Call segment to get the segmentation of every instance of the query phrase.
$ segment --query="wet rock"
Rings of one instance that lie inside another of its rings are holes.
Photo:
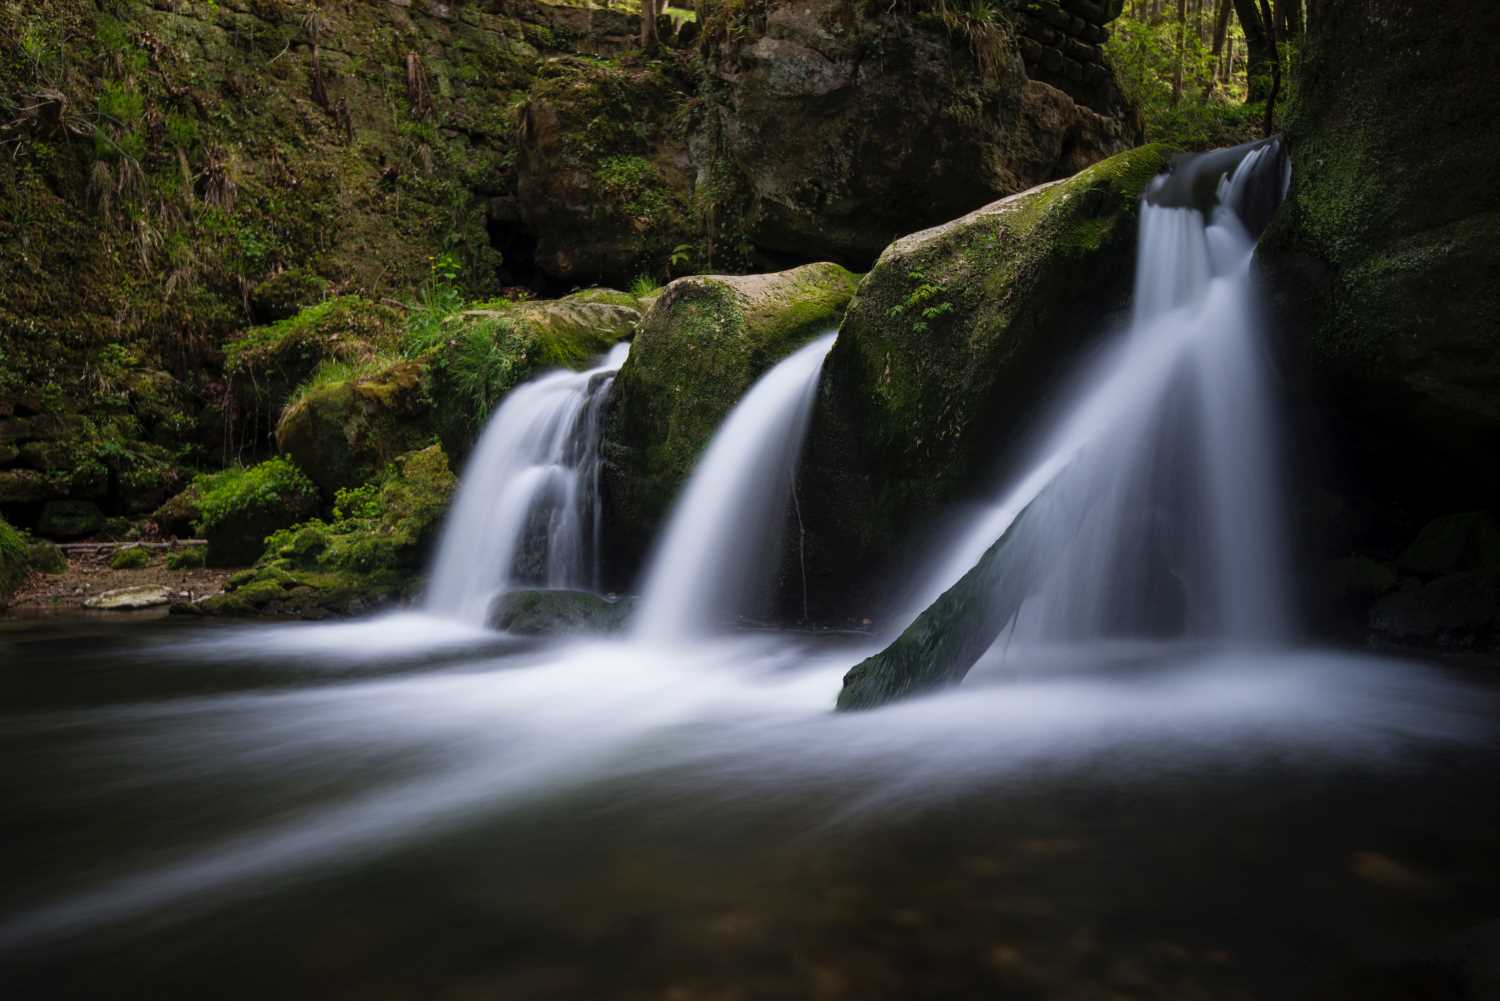
[[[816,335],[836,328],[855,291],[858,278],[838,265],[824,263],[766,275],[688,277],[671,283],[649,310],[611,392],[602,448],[605,459],[603,488],[607,498],[605,536],[613,566],[636,568],[668,509],[714,433],[735,404],[764,372]]]
[[[96,610],[119,611],[129,611],[169,605],[173,599],[173,593],[170,588],[163,586],[146,585],[142,586],[113,589],[85,600],[84,607]]]
[[[295,464],[282,456],[246,469],[231,469],[194,481],[199,493],[200,518],[197,524],[207,541],[206,563],[210,566],[242,566],[254,563],[264,550],[266,538],[274,532],[311,516],[318,511],[318,497],[314,486]]]
[[[1285,336],[1286,370],[1297,375],[1312,405],[1367,481],[1370,493],[1409,498],[1440,511],[1493,498],[1500,484],[1500,281],[1500,189],[1490,180],[1500,149],[1492,123],[1500,116],[1500,87],[1495,87],[1493,39],[1500,33],[1500,8],[1481,0],[1437,0],[1417,19],[1403,0],[1328,0],[1309,21],[1297,62],[1296,94],[1284,128],[1294,170],[1290,194],[1257,250]]]
[[[1149,145],[1104,161],[1070,179],[1004,199],[947,224],[893,242],[863,282],[826,361],[802,467],[800,484],[809,600],[816,618],[831,620],[873,606],[880,577],[869,573],[938,511],[993,467],[1010,432],[1029,426],[1041,402],[1086,348],[1108,333],[1112,318],[1123,317],[1131,291],[1139,195],[1168,164],[1172,150]]]
[[[1413,580],[1377,601],[1369,613],[1369,628],[1374,637],[1384,643],[1432,649],[1459,651],[1486,651],[1500,646],[1500,571],[1490,570],[1450,575],[1424,583]]]
[[[598,634],[619,632],[625,628],[634,610],[634,601],[629,598],[607,598],[590,592],[562,590],[532,590],[507,593],[497,598],[490,612],[489,625],[493,628],[519,635],[561,635],[585,633]]]

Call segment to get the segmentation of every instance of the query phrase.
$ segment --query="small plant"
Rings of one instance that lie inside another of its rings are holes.
[[[189,546],[173,550],[167,555],[165,563],[168,569],[181,571],[202,568],[205,564],[206,547],[200,546]]]
[[[115,570],[132,570],[145,568],[150,562],[149,552],[140,546],[129,546],[117,550],[113,555],[110,561],[110,567]]]
[[[628,289],[631,295],[638,299],[647,298],[657,293],[662,287],[661,283],[648,275],[643,274],[636,277]]]

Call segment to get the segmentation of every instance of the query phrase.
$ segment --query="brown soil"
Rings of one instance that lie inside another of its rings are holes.
[[[152,553],[150,563],[142,568],[117,570],[110,567],[111,552],[102,548],[98,553],[86,551],[69,553],[67,570],[61,573],[32,572],[12,597],[9,608],[13,612],[37,612],[70,611],[81,609],[85,600],[108,590],[142,585],[161,585],[172,589],[178,600],[193,600],[222,591],[224,583],[235,568],[199,568],[187,570],[172,570],[165,565],[166,551]]]

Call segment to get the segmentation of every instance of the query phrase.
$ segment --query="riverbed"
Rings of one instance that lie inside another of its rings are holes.
[[[0,797],[6,805],[0,979],[6,997],[553,998],[1327,998],[1492,997],[1500,987],[1499,691],[1488,671],[1329,651],[1234,652],[1180,644],[1119,643],[993,651],[958,689],[873,712],[832,714],[841,674],[873,648],[860,638],[760,632],[672,647],[616,641],[538,643],[405,614],[363,623],[245,626],[182,620],[0,620]]]

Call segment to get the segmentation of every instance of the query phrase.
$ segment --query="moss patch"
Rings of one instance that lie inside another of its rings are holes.
[[[29,551],[25,540],[17,530],[1,517],[0,520],[0,608],[4,605],[25,578],[29,563]]]
[[[319,505],[316,488],[303,472],[287,458],[278,457],[249,468],[233,468],[195,480],[199,515],[195,527],[208,539],[207,564],[215,566],[245,565],[254,562],[263,550],[265,537],[278,529],[313,514]]]
[[[355,489],[340,491],[330,519],[311,519],[275,532],[266,542],[265,553],[254,568],[231,577],[223,594],[191,607],[191,611],[214,615],[268,615],[308,618],[353,614],[415,595],[419,583],[418,576],[435,538],[457,482],[439,445],[400,456],[374,481]]]
[[[129,546],[118,550],[112,555],[109,565],[113,570],[120,570],[141,569],[147,567],[151,561],[150,555],[147,550],[138,546]]]

